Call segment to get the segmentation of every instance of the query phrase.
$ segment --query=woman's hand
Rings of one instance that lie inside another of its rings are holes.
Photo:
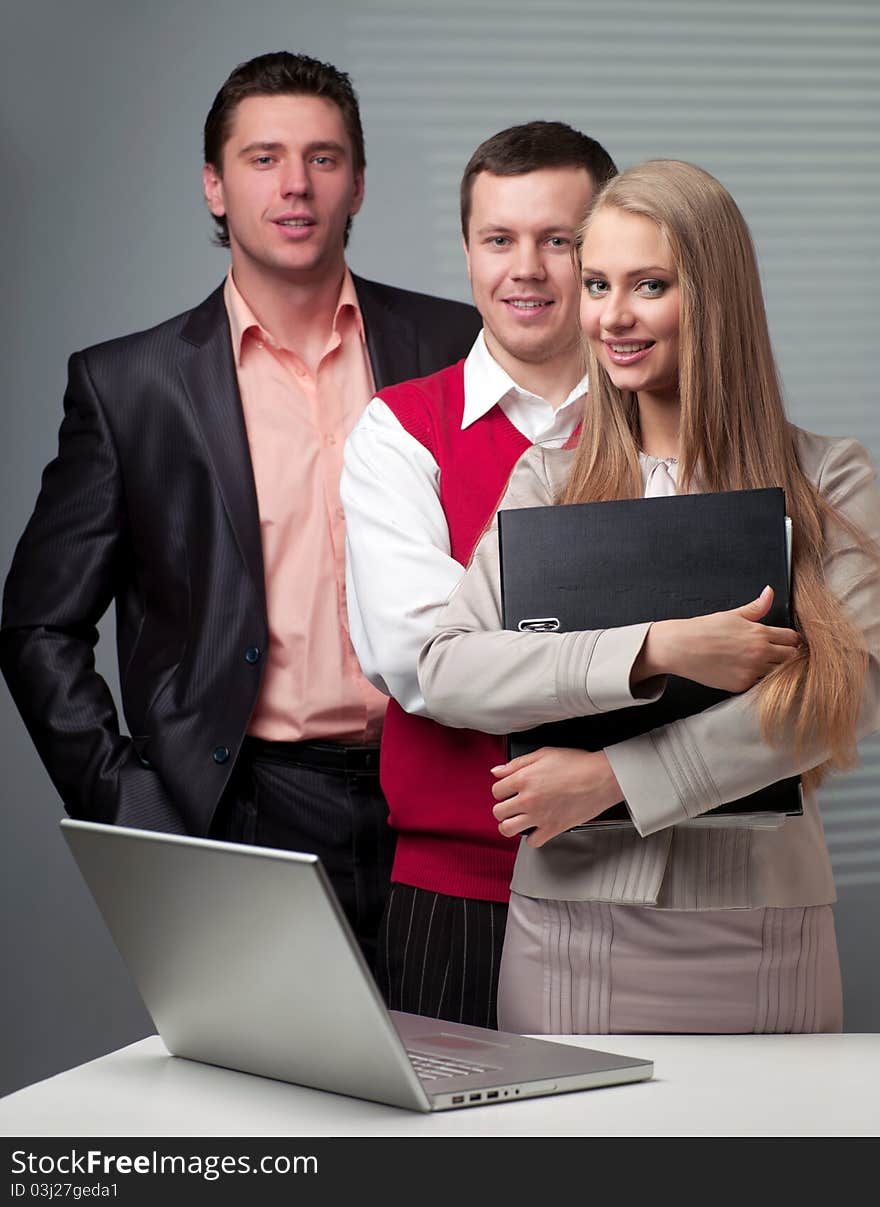
[[[491,791],[498,802],[492,809],[502,836],[511,837],[533,828],[526,841],[530,846],[538,847],[574,826],[591,820],[622,799],[623,794],[604,752],[589,752],[573,749],[546,747],[490,769],[497,780]]]
[[[688,619],[655,622],[651,627],[642,650],[634,665],[631,680],[633,685],[657,675],[674,674],[708,686],[736,693],[747,690],[779,665],[799,656],[802,651],[802,640],[794,630],[757,623],[772,607],[773,591],[768,585],[757,599],[739,608]]]

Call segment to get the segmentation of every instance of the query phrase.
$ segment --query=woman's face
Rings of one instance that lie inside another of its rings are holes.
[[[640,404],[652,400],[666,403],[678,400],[679,301],[678,279],[668,243],[658,224],[649,218],[611,207],[601,209],[590,224],[582,249],[581,325],[596,355],[617,388],[638,393]]]

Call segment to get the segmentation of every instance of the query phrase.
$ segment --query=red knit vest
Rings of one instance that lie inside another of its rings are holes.
[[[504,738],[468,730],[448,728],[426,718],[409,715],[392,699],[386,712],[381,749],[381,783],[390,808],[390,823],[399,832],[392,879],[397,882],[457,897],[506,902],[518,840],[502,838],[493,815],[490,768],[507,760]],[[437,374],[382,390],[379,395],[406,430],[429,451],[440,468],[440,497],[449,529],[452,556],[464,566],[497,507],[515,463],[530,445],[497,405],[465,430],[461,428],[464,404],[463,361]]]

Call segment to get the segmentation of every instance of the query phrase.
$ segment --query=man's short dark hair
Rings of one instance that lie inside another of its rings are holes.
[[[349,75],[333,66],[306,55],[283,51],[263,54],[237,66],[228,77],[215,97],[204,126],[204,161],[222,175],[223,150],[228,139],[236,107],[245,99],[253,96],[298,95],[316,96],[329,100],[339,108],[351,143],[353,169],[355,173],[363,171],[366,165],[364,139],[357,97]],[[215,217],[216,242],[222,246],[229,247],[228,225],[225,217]],[[344,234],[347,244],[351,221],[350,217]]]
[[[562,122],[546,121],[534,121],[500,131],[482,143],[472,155],[462,178],[460,197],[462,233],[467,242],[474,179],[479,173],[486,172],[501,176],[523,175],[540,169],[570,167],[586,169],[597,190],[617,174],[617,169],[609,154],[599,142]]]

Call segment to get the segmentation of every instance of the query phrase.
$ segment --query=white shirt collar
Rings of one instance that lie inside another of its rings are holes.
[[[525,431],[525,427],[534,429],[536,418],[538,426],[561,430],[565,428],[569,435],[580,419],[580,401],[587,392],[587,376],[582,377],[559,408],[553,409],[546,400],[519,386],[492,356],[486,345],[483,331],[481,330],[465,362],[464,369],[464,402],[462,429],[466,428],[489,412],[494,405],[499,404],[514,424],[534,441],[538,432]],[[540,418],[533,414],[531,422],[523,423],[526,411],[542,413]]]

